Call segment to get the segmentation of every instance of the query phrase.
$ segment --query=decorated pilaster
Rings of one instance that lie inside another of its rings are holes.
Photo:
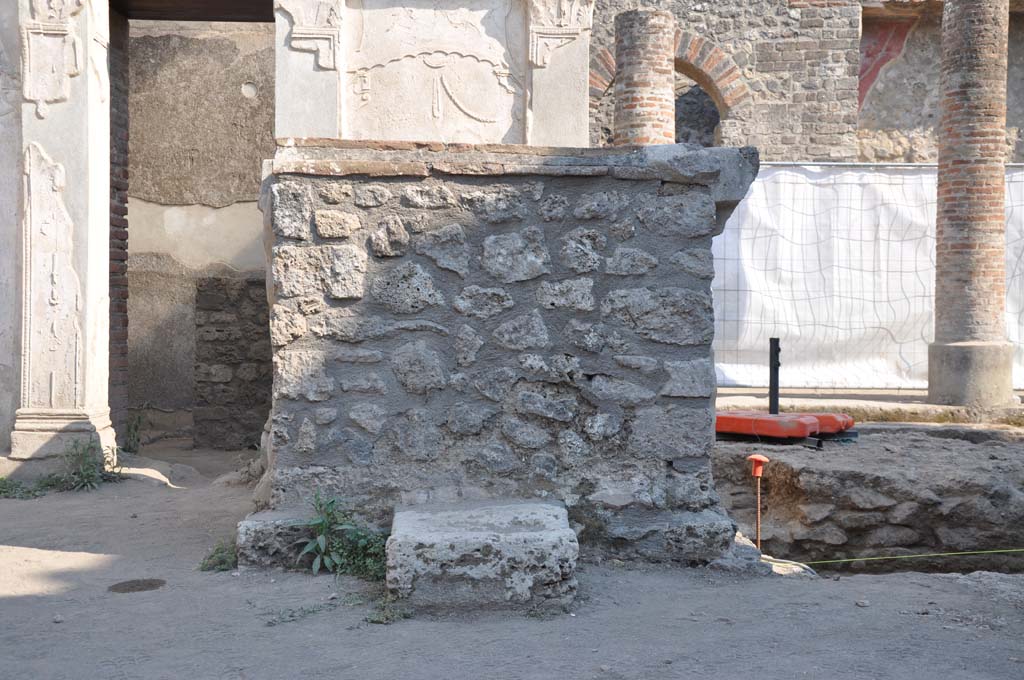
[[[590,0],[568,3],[551,0],[530,0],[528,21],[529,59],[531,83],[530,110],[527,129],[527,144],[535,146],[589,147],[589,54],[594,2]]]
[[[17,408],[10,440],[10,459],[21,462],[60,455],[71,440],[97,439],[106,450],[115,446],[108,405],[109,253],[109,86],[107,71],[108,12],[105,0],[69,0],[59,3],[42,0],[18,0],[20,87],[17,98],[19,147],[15,163],[0,165],[5,189],[17,185],[17,214],[12,217],[19,244],[3,267],[14,266],[16,286],[9,289],[18,321]]]
[[[342,138],[342,88],[344,80],[342,34],[344,3],[337,0],[275,0],[276,31],[276,103],[275,136],[279,138]]]

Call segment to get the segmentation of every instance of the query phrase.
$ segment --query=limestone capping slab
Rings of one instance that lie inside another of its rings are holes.
[[[533,147],[487,144],[475,145],[420,142],[386,142],[289,138],[278,140],[278,151],[264,173],[281,175],[397,177],[428,177],[433,173],[480,176],[523,175],[612,177],[629,180],[659,179],[680,184],[696,184],[712,188],[717,202],[737,204],[743,197],[759,171],[759,157],[756,148],[707,148],[685,145],[601,148]]]

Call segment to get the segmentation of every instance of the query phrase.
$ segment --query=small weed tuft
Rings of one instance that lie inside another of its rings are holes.
[[[37,484],[33,485],[27,485],[18,481],[5,478],[0,478],[0,499],[7,499],[26,500],[36,498],[43,496],[46,492],[44,488]]]
[[[232,571],[237,568],[238,564],[237,549],[235,541],[220,541],[214,548],[203,560],[199,568],[202,571],[208,571],[221,572]]]
[[[141,446],[141,431],[143,422],[143,418],[141,414],[137,414],[129,418],[126,426],[125,443],[122,450],[127,453],[134,454],[139,453]]]
[[[113,454],[103,452],[97,440],[75,440],[67,444],[61,458],[61,471],[42,478],[31,485],[0,477],[0,498],[17,499],[31,499],[43,496],[50,491],[90,491],[98,489],[103,483],[121,482],[124,478],[120,466],[115,464]]]
[[[300,621],[309,616],[327,610],[333,610],[338,604],[331,602],[295,608],[284,609],[278,612],[271,618],[265,621],[265,625],[270,627]]]
[[[308,525],[314,535],[305,544],[299,553],[297,563],[312,555],[311,569],[315,575],[324,570],[337,574],[347,574],[373,581],[381,581],[385,578],[386,566],[385,546],[387,535],[372,529],[356,524],[350,515],[337,507],[337,498],[325,499],[317,492],[312,503],[316,517]]]
[[[398,605],[396,600],[390,596],[384,595],[377,603],[375,610],[364,619],[367,623],[379,625],[389,625],[399,621],[412,618],[412,611]]]
[[[62,471],[41,480],[39,486],[47,490],[64,491],[92,491],[97,489],[104,483],[116,483],[124,479],[119,466],[114,463],[113,455],[104,452],[96,440],[77,440],[68,443],[62,456]]]

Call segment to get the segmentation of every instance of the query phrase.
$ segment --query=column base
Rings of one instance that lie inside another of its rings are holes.
[[[961,342],[957,343],[934,343],[929,346],[929,402],[934,404],[979,407],[1001,407],[1015,404],[1012,381],[1014,348],[1009,342]]]
[[[116,437],[110,418],[109,409],[93,411],[77,410],[21,409],[16,412],[15,426],[11,436],[11,452],[9,458],[15,461],[28,461],[60,457],[72,442],[79,441],[97,440],[104,452],[116,451]]]

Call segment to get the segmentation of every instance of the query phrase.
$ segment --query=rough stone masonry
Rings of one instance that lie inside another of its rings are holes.
[[[309,516],[308,502],[316,490],[341,499],[366,520],[385,527],[397,506],[489,499],[542,499],[564,502],[585,549],[691,563],[712,561],[730,546],[736,528],[719,506],[710,475],[715,377],[712,359],[711,242],[758,172],[757,151],[670,146],[613,150],[319,142],[328,146],[279,148],[264,194],[273,277],[271,325],[274,369],[270,461],[264,501],[274,511],[250,518],[239,533],[243,560],[267,563],[287,553],[274,538],[292,519]]]

